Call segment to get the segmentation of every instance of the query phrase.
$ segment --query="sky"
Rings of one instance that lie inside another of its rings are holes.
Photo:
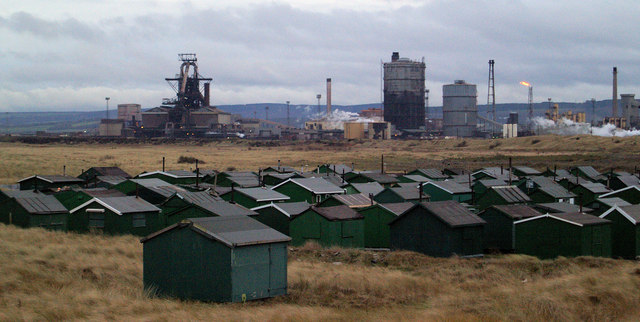
[[[478,85],[478,104],[487,103],[488,60],[495,60],[496,103],[522,103],[527,101],[527,88],[518,83],[525,80],[533,85],[534,101],[581,102],[591,99],[612,99],[612,66],[618,66],[618,93],[640,93],[640,2],[636,0],[596,1],[453,0],[443,1],[379,0],[311,0],[235,1],[113,0],[35,1],[23,0],[4,3],[0,16],[0,112],[37,111],[87,111],[104,109],[106,96],[112,104],[138,103],[145,108],[158,106],[164,97],[175,97],[175,92],[163,79],[179,73],[178,53],[197,53],[200,74],[212,78],[212,105],[290,102],[295,105],[317,104],[316,94],[322,94],[324,104],[326,78],[332,78],[332,104],[344,105],[381,102],[381,62],[390,60],[392,52],[399,51],[401,56],[426,62],[426,85],[430,92],[430,106],[442,105],[442,86],[460,78]]]

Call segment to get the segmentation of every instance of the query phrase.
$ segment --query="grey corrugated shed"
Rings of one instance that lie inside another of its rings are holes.
[[[94,198],[101,201],[110,207],[114,209],[123,214],[126,213],[153,212],[156,211],[160,211],[160,209],[141,198],[138,198],[134,196],[126,196],[124,197],[108,197]]]
[[[611,190],[609,189],[604,185],[600,183],[586,182],[580,182],[580,186],[581,186],[586,189],[595,194],[602,194],[610,192]]]
[[[533,208],[529,206],[525,205],[496,205],[492,207],[501,212],[507,215],[511,218],[516,220],[528,218],[538,216],[541,214]]]
[[[555,186],[550,185],[546,186],[542,186],[538,189],[543,192],[554,198],[574,198],[577,196],[558,184]]]
[[[575,223],[586,226],[587,225],[601,224],[610,222],[609,220],[603,219],[595,216],[578,213],[557,213],[551,215],[559,218]]]
[[[611,207],[615,206],[616,205],[620,207],[632,205],[630,203],[618,197],[613,197],[611,198],[598,198],[597,201],[599,201]]]
[[[531,200],[525,193],[515,186],[494,186],[489,189],[492,189],[506,201],[510,203],[523,202],[530,202]]]
[[[258,187],[254,188],[239,188],[234,190],[245,195],[258,202],[267,201],[272,201],[289,200],[290,197],[276,191],[262,187]]]
[[[99,176],[97,177],[98,181],[107,183],[111,185],[116,185],[127,180],[128,178],[121,176]]]
[[[237,215],[246,216],[255,215],[255,212],[242,206],[237,204],[233,204],[225,201],[214,201],[216,202],[196,203],[196,204],[210,212],[219,216],[239,216]]]
[[[597,180],[600,175],[601,177],[601,174],[591,166],[577,166],[579,167],[575,167],[578,169],[588,177],[593,180]]]
[[[446,179],[449,177],[445,175],[438,169],[428,168],[430,169],[417,169],[417,171],[421,173],[425,176],[432,179]]]
[[[484,220],[471,212],[465,207],[456,201],[448,200],[447,201],[431,202],[424,202],[418,205],[424,207],[431,213],[439,218],[451,227],[482,225],[486,223]]]
[[[421,182],[427,182],[432,180],[428,178],[421,175],[404,175],[403,177],[411,180],[418,183]]]
[[[17,182],[21,182],[29,179],[36,178],[37,178],[50,183],[63,183],[80,184],[85,182],[81,179],[74,177],[69,176],[53,175],[34,175],[36,176],[31,176],[20,180]]]
[[[579,212],[581,206],[564,202],[557,202],[555,203],[544,203],[535,205],[534,207],[539,209],[544,212],[560,213],[564,213]],[[583,207],[583,212],[587,213],[593,211],[591,208]]]
[[[385,189],[384,188],[384,187],[377,182],[370,182],[368,183],[352,183],[351,185],[358,191],[367,195],[371,194],[376,195]]]
[[[20,196],[14,197],[15,201],[22,206],[25,210],[31,214],[46,214],[67,213],[68,211],[54,196],[41,194],[36,196]]]
[[[366,206],[370,205],[376,202],[372,202],[368,195],[362,193],[358,194],[341,194],[335,195],[332,197],[350,207],[357,207]]]
[[[361,214],[347,206],[341,205],[342,206],[324,207],[316,207],[314,206],[310,208],[330,221],[359,219],[364,218]]]
[[[382,207],[390,211],[396,215],[397,216],[401,215],[403,213],[415,205],[413,202],[402,202],[400,203],[390,203],[378,204]]]
[[[278,203],[277,206],[283,210],[291,217],[297,216],[305,211],[310,208],[311,205],[305,201],[301,201],[303,202],[283,203]]]
[[[625,212],[628,216],[634,219],[636,223],[640,222],[640,205],[629,205],[631,206],[626,206],[620,207],[621,210]]]
[[[329,194],[344,193],[343,189],[327,181],[322,178],[297,178],[295,179],[290,179],[280,184],[281,185],[289,181],[290,181],[302,187],[307,190],[311,191],[317,194]]]
[[[518,171],[522,172],[526,175],[540,175],[541,173],[541,172],[537,170],[527,166],[513,166],[513,168],[518,170]]]
[[[251,218],[244,216],[235,216],[233,217],[218,217],[190,218],[182,222],[166,228],[142,239],[143,243],[165,232],[177,227],[189,225],[191,229],[204,235],[205,236],[221,242],[230,247],[244,246],[268,243],[283,242],[291,241],[291,238]]]
[[[633,175],[624,175],[622,176],[618,176],[617,178],[626,186],[639,186],[640,188],[640,179],[637,177]]]

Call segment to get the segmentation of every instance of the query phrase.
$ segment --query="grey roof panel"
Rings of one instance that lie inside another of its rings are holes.
[[[316,207],[314,206],[310,208],[327,219],[333,221],[345,220],[360,219],[365,218],[361,214],[347,206],[341,205],[342,206],[324,207]]]
[[[419,172],[424,176],[431,179],[446,179],[449,177],[448,176],[443,174],[440,170],[431,168],[427,169],[415,169]]]
[[[420,203],[420,205],[425,208],[431,213],[452,227],[470,226],[477,225],[484,225],[486,222],[476,215],[474,214],[465,207],[456,201],[448,200],[449,201],[427,202]]]
[[[129,179],[129,181],[139,184],[140,186],[147,187],[172,186],[171,185],[171,184],[167,182],[157,178],[151,178],[147,179]]]
[[[405,200],[419,200],[420,198],[420,191],[417,187],[398,187],[390,188],[390,190],[394,192],[398,195]],[[425,200],[429,198],[429,194],[423,193],[422,196]]]
[[[637,177],[633,175],[624,175],[622,176],[618,176],[617,178],[626,186],[639,186],[640,188],[640,179]]]
[[[361,193],[363,193],[367,195],[371,194],[376,195],[383,190],[384,190],[384,187],[377,182],[371,182],[367,183],[352,183],[351,186]]]
[[[304,188],[317,194],[323,194],[344,193],[343,189],[329,182],[323,178],[298,178],[294,179],[288,179],[292,182]]]
[[[598,201],[602,203],[611,207],[615,206],[616,205],[620,207],[633,205],[632,204],[618,197],[614,197],[610,198],[599,198],[595,201]]]
[[[134,196],[127,196],[123,197],[101,197],[96,199],[98,199],[106,204],[122,213],[156,212],[161,211],[157,207],[141,198],[138,198]]]
[[[530,202],[531,200],[525,193],[515,186],[495,186],[490,188],[500,195],[504,200],[510,203],[515,203]]]
[[[255,212],[240,205],[231,203],[224,201],[214,201],[216,202],[195,203],[202,208],[218,216],[246,216],[255,215]]]
[[[291,198],[287,196],[274,190],[269,189],[262,187],[258,187],[254,188],[239,188],[235,190],[259,202],[264,201],[275,201],[288,200]]]
[[[390,211],[396,215],[397,216],[401,215],[403,213],[415,205],[413,202],[402,202],[400,203],[390,203],[380,204],[380,206]]]
[[[556,213],[550,215],[575,223],[583,225],[590,225],[603,224],[610,223],[610,221],[605,219],[600,218],[596,216],[588,215],[580,213]]]
[[[540,175],[541,173],[541,172],[537,170],[527,166],[514,166],[513,168],[524,173],[526,175]]]
[[[374,202],[365,194],[361,193],[359,194],[341,194],[333,195],[332,197],[350,207],[356,207],[369,206]]]
[[[300,214],[310,208],[311,205],[305,201],[301,202],[285,203],[280,203],[276,204],[278,207],[285,211],[291,216],[296,216]]]
[[[564,213],[579,212],[581,206],[564,202],[557,202],[555,203],[545,203],[534,205],[535,208],[539,209],[545,213]],[[587,213],[593,211],[591,208],[583,207],[583,212]]]
[[[507,215],[511,218],[516,220],[528,218],[538,216],[541,214],[533,208],[529,206],[525,205],[496,205],[492,207],[503,213]]]
[[[636,222],[640,222],[640,205],[629,205],[631,206],[626,206],[620,207],[626,214],[633,218]]]
[[[441,188],[454,194],[465,193],[471,193],[471,189],[468,186],[462,185],[454,181],[448,180],[446,181],[434,181],[424,184],[427,185],[431,184]]]
[[[421,182],[427,182],[432,180],[428,178],[421,175],[404,175],[403,177],[418,183]]]
[[[601,174],[591,166],[579,166],[575,168],[579,169],[582,173],[583,173],[590,178],[596,181]]]
[[[558,184],[556,185],[558,186],[542,186],[538,189],[543,192],[554,198],[574,198],[577,196]]]
[[[396,183],[398,182],[397,178],[387,174],[375,173],[361,173],[361,175],[365,177],[380,183],[383,184],[387,184]]]
[[[47,214],[64,213],[68,213],[68,210],[52,195],[47,195],[41,194],[36,196],[22,196],[14,197],[15,201],[31,214]]]
[[[97,178],[99,181],[107,183],[111,185],[116,185],[127,180],[128,179],[127,177],[119,176],[98,176]]]
[[[232,176],[227,179],[237,186],[247,188],[254,187],[258,187],[260,186],[260,182],[258,177],[256,176]]]
[[[600,183],[588,182],[580,182],[580,186],[581,186],[586,189],[595,194],[602,194],[607,193],[612,191],[604,185]]]
[[[122,197],[126,196],[125,194],[120,191],[116,190],[99,188],[95,189],[79,189],[79,191],[81,191],[93,197]]]
[[[291,238],[251,218],[244,216],[232,216],[230,217],[219,217],[191,218],[187,219],[192,223],[192,229],[196,229],[208,236],[224,243],[230,247],[235,247],[268,243],[285,242],[290,241]]]

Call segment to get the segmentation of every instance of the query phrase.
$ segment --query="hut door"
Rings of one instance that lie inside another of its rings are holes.
[[[282,295],[286,294],[287,284],[287,249],[285,244],[271,244],[269,247],[269,296]]]
[[[599,226],[593,226],[592,231],[592,256],[603,256],[602,247],[603,249],[602,240],[602,234],[601,227]]]

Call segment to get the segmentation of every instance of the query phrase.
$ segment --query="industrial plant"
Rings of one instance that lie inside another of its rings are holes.
[[[101,121],[98,134],[107,137],[123,137],[226,138],[233,137],[263,139],[307,140],[312,139],[383,139],[457,137],[503,138],[559,132],[545,131],[545,128],[556,126],[564,127],[576,124],[585,129],[612,125],[621,130],[635,129],[640,125],[639,104],[634,94],[620,94],[621,113],[618,114],[617,67],[613,67],[611,112],[602,118],[596,118],[595,99],[592,99],[591,121],[587,123],[587,110],[573,110],[564,108],[549,97],[547,111],[534,115],[533,85],[525,81],[520,82],[527,90],[527,106],[518,110],[496,110],[495,61],[489,60],[486,113],[479,113],[477,85],[460,79],[442,86],[442,97],[441,118],[433,106],[429,112],[429,90],[426,85],[426,64],[424,60],[414,60],[400,56],[399,52],[393,52],[390,62],[381,63],[381,91],[382,101],[378,107],[366,108],[358,112],[347,112],[332,108],[332,78],[326,78],[325,104],[321,104],[322,94],[317,94],[317,112],[297,127],[290,123],[290,102],[287,100],[286,121],[269,120],[269,106],[265,106],[265,118],[249,118],[223,110],[211,104],[211,77],[204,77],[199,70],[196,54],[179,54],[180,68],[176,76],[164,78],[175,91],[176,97],[164,98],[160,106],[144,109],[138,104],[118,104],[118,119],[109,119],[107,98],[107,118]]]

